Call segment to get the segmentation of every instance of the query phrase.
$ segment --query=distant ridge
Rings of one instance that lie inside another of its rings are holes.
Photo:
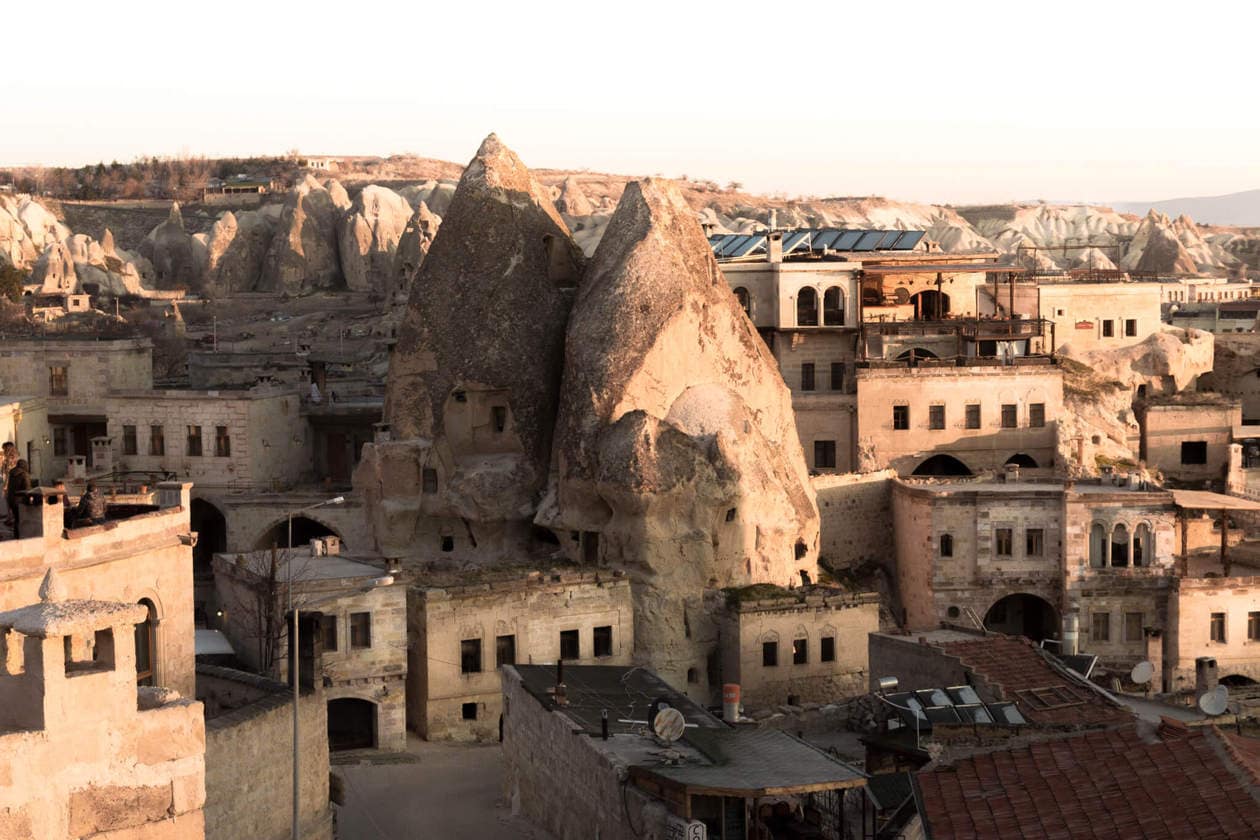
[[[1112,205],[1117,211],[1144,215],[1152,208],[1173,218],[1184,214],[1190,216],[1202,224],[1242,226],[1260,226],[1260,189],[1216,196],[1176,198],[1152,202],[1117,202]]]

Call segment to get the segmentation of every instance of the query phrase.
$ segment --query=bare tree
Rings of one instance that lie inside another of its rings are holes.
[[[300,605],[301,599],[298,593],[302,582],[310,579],[310,556],[297,554],[291,549],[281,549],[274,545],[262,558],[257,551],[251,555],[238,555],[236,561],[237,570],[233,575],[236,585],[230,589],[232,603],[227,605],[232,615],[231,624],[244,641],[254,647],[258,672],[275,675],[280,654],[287,647],[288,625],[285,617],[289,610],[291,586],[295,601]]]

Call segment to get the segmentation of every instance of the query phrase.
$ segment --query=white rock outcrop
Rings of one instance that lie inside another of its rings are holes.
[[[395,256],[401,239],[412,215],[411,207],[402,196],[384,187],[369,185],[358,194],[338,223],[340,261],[347,288],[352,291],[374,291],[383,294],[390,291],[395,265]]]

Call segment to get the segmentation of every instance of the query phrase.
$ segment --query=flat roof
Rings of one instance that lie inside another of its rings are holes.
[[[320,580],[331,580],[381,577],[384,573],[380,567],[361,562],[342,555],[313,555],[307,546],[294,549],[291,554],[289,549],[277,549],[277,577],[282,580],[288,580],[289,562],[294,563],[294,571],[299,583]],[[269,573],[271,550],[260,550],[243,553],[219,553],[214,556],[234,566],[237,556],[243,556],[245,568],[254,575],[265,576]]]
[[[1254,501],[1240,497],[1206,491],[1186,490],[1172,490],[1173,499],[1176,506],[1187,509],[1228,510],[1260,510],[1260,502]]]
[[[863,266],[868,274],[906,274],[915,273],[986,272],[1025,273],[1028,269],[1008,264],[980,263],[899,264],[871,263],[867,262]]]

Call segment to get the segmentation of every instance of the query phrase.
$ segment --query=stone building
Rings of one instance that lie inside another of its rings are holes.
[[[1180,394],[1151,396],[1139,404],[1136,411],[1141,430],[1140,458],[1150,467],[1158,470],[1177,486],[1222,489],[1225,485],[1231,462],[1231,447],[1236,429],[1242,425],[1242,407],[1240,402],[1217,394],[1188,392]]]
[[[1038,309],[1034,316],[1054,322],[1055,350],[1069,344],[1076,353],[1094,350],[1112,350],[1137,344],[1162,328],[1159,284],[1143,282],[1111,282],[1095,283],[1076,281],[1069,278],[1037,277]]]
[[[806,702],[823,703],[864,693],[868,678],[866,636],[879,630],[879,597],[874,592],[854,596],[820,587],[791,591],[767,592],[765,587],[753,587],[731,592],[721,630],[721,682],[739,684],[744,707],[751,709]]]
[[[290,593],[294,604],[311,618],[300,627],[306,637],[301,650],[302,661],[319,662],[327,710],[327,732],[331,749],[375,748],[396,751],[406,749],[407,597],[404,587],[385,585],[387,570],[372,558],[341,554],[339,541],[334,537],[313,540],[307,548],[217,555],[214,560],[215,583],[222,614],[218,621],[244,663],[257,672],[278,677],[289,657],[285,617]]]
[[[32,477],[43,483],[50,483],[55,478],[51,456],[51,430],[49,425],[46,401],[42,398],[2,397],[0,401],[0,443],[11,442],[16,446],[20,457],[27,461]]]
[[[472,575],[452,570],[445,574],[427,571],[409,592],[409,652],[407,704],[410,727],[427,740],[495,740],[499,737],[503,694],[499,675],[504,666],[519,664],[552,664],[563,659],[566,665],[628,665],[633,661],[635,628],[630,583],[624,575],[570,570],[502,570],[493,574]]]
[[[205,801],[205,742],[201,704],[170,689],[138,684],[135,626],[148,620],[148,611],[139,603],[65,598],[55,572],[47,572],[38,602],[0,613],[0,792],[0,836],[17,840],[53,840],[57,838],[118,837],[152,840],[177,837],[198,840],[204,836],[202,807]]]

